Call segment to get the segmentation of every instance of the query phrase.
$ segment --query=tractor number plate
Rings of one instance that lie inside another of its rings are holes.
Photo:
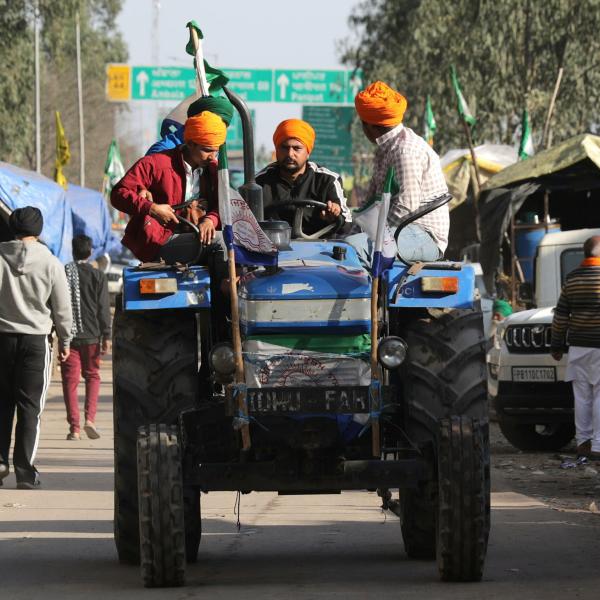
[[[247,388],[247,400],[249,413],[309,413],[320,412],[343,413],[369,413],[369,386],[341,386],[333,388],[311,387],[263,388]]]

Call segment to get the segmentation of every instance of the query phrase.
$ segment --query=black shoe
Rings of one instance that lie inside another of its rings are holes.
[[[41,486],[41,481],[37,477],[34,482],[30,482],[26,481],[17,482],[16,488],[22,490],[32,490],[37,488]]]

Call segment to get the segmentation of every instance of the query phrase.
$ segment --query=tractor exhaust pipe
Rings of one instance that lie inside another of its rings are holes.
[[[264,220],[262,188],[255,182],[254,175],[255,171],[254,148],[254,139],[252,122],[250,112],[246,104],[241,97],[224,86],[223,90],[228,98],[236,109],[241,119],[243,136],[244,183],[239,189],[240,194],[244,198],[255,217],[260,222]]]

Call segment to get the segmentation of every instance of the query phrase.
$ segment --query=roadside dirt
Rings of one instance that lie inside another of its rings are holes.
[[[504,438],[496,423],[491,423],[490,434],[492,470],[500,471],[503,478],[509,480],[516,491],[534,497],[556,509],[563,510],[582,510],[600,515],[600,462],[589,462],[576,468],[562,469],[561,465],[566,459],[575,459],[575,442],[558,452],[546,453],[527,453],[516,449]]]

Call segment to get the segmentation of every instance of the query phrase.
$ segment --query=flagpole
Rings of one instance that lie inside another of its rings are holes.
[[[372,281],[371,298],[371,382],[380,382],[378,360],[377,356],[378,348],[378,301],[380,276],[374,277]],[[371,415],[372,447],[372,453],[374,457],[380,457],[381,452],[380,435],[380,427],[379,416],[373,417],[373,407],[371,406]],[[374,398],[370,398],[371,403]],[[378,398],[378,404],[381,398]]]
[[[558,73],[552,97],[550,102],[541,140],[540,146],[547,149],[550,145],[551,141],[550,133],[550,124],[556,100],[561,83],[563,72],[563,67],[560,67]]]
[[[477,241],[481,243],[480,223],[479,208],[478,204],[481,187],[481,177],[477,161],[472,139],[470,128],[465,119],[461,117],[472,161],[474,168],[477,185],[477,190],[475,190],[473,205],[474,205],[475,219],[476,233]]]
[[[244,451],[249,451],[251,444],[249,421],[245,387],[245,379],[241,339],[235,255],[232,244],[228,251],[228,265],[232,337],[235,365],[235,376],[238,410],[242,423],[241,427],[242,447]],[[190,24],[190,35],[194,46],[196,62],[196,70],[202,96],[209,96],[209,89],[204,68],[204,62],[200,40],[194,27]],[[223,202],[230,202],[227,184],[224,198],[218,198]],[[224,145],[220,150],[226,152]]]
[[[80,183],[81,187],[85,187],[85,156],[84,133],[83,101],[82,94],[81,52],[80,33],[80,15],[78,10],[76,13],[76,52],[77,74],[78,103],[79,121],[80,145]]]
[[[36,162],[36,169],[37,173],[41,173],[41,124],[40,79],[39,43],[39,0],[36,0],[34,10],[34,52],[35,86],[35,140]]]

